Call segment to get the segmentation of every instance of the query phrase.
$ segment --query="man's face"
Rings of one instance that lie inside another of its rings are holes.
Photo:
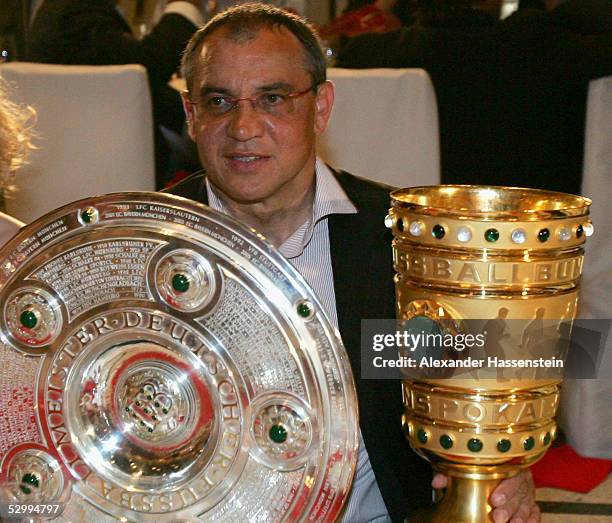
[[[236,40],[228,37],[225,29],[221,28],[213,33],[203,44],[199,56],[201,63],[189,97],[195,104],[185,101],[190,136],[196,141],[200,158],[210,180],[228,198],[242,204],[258,203],[291,205],[291,198],[308,190],[313,182],[315,158],[315,139],[326,127],[333,101],[333,87],[327,82],[316,90],[288,99],[289,110],[280,113],[268,112],[246,100],[238,102],[235,108],[224,114],[214,114],[214,108],[225,100],[268,95],[272,97],[306,91],[313,83],[306,68],[304,51],[298,40],[286,29],[260,29],[253,38]]]

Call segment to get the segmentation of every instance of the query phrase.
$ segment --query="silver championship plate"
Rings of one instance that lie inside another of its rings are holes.
[[[48,214],[22,229],[0,252],[0,517],[79,522],[247,522],[299,521],[330,522],[338,518],[349,491],[357,459],[358,431],[356,395],[348,358],[338,335],[314,295],[296,270],[264,240],[231,218],[180,197],[156,193],[119,193],[78,201]]]

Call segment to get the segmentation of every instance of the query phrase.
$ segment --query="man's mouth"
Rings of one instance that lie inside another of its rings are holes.
[[[263,158],[259,156],[233,156],[232,159],[238,161],[245,163],[249,163],[261,158]]]
[[[243,153],[232,153],[225,156],[235,167],[241,166],[248,167],[254,167],[261,164],[265,160],[269,159],[269,156],[249,152]]]

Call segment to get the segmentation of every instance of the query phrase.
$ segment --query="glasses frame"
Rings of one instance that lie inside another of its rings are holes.
[[[238,107],[239,102],[245,101],[249,101],[253,110],[257,110],[257,99],[261,96],[267,93],[262,93],[251,97],[229,98],[228,102],[232,105],[227,111],[218,115],[213,115],[216,117],[221,117],[231,113]],[[314,83],[308,88],[302,91],[296,91],[281,95],[290,99],[298,98],[307,94],[312,91],[313,93],[319,87],[320,83]],[[190,105],[198,106],[202,102],[195,102],[190,99],[190,94],[188,90],[182,91],[186,96],[186,102]]]

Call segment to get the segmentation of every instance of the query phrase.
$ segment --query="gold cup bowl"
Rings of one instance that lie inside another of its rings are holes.
[[[590,199],[551,191],[508,187],[448,186],[406,188],[392,193],[392,207],[386,223],[394,233],[393,249],[398,320],[422,320],[441,327],[440,332],[462,333],[465,321],[478,319],[488,337],[479,361],[503,361],[539,358],[560,366],[565,356],[561,343],[542,343],[545,332],[557,333],[571,324],[576,312],[585,238],[594,230],[588,218]],[[403,380],[404,415],[402,424],[413,450],[432,462],[434,469],[450,476],[446,494],[432,513],[420,515],[417,521],[476,523],[490,521],[489,496],[501,479],[512,476],[542,457],[556,436],[555,416],[562,374],[525,368],[505,370],[495,364],[463,371],[448,379],[424,373]]]

